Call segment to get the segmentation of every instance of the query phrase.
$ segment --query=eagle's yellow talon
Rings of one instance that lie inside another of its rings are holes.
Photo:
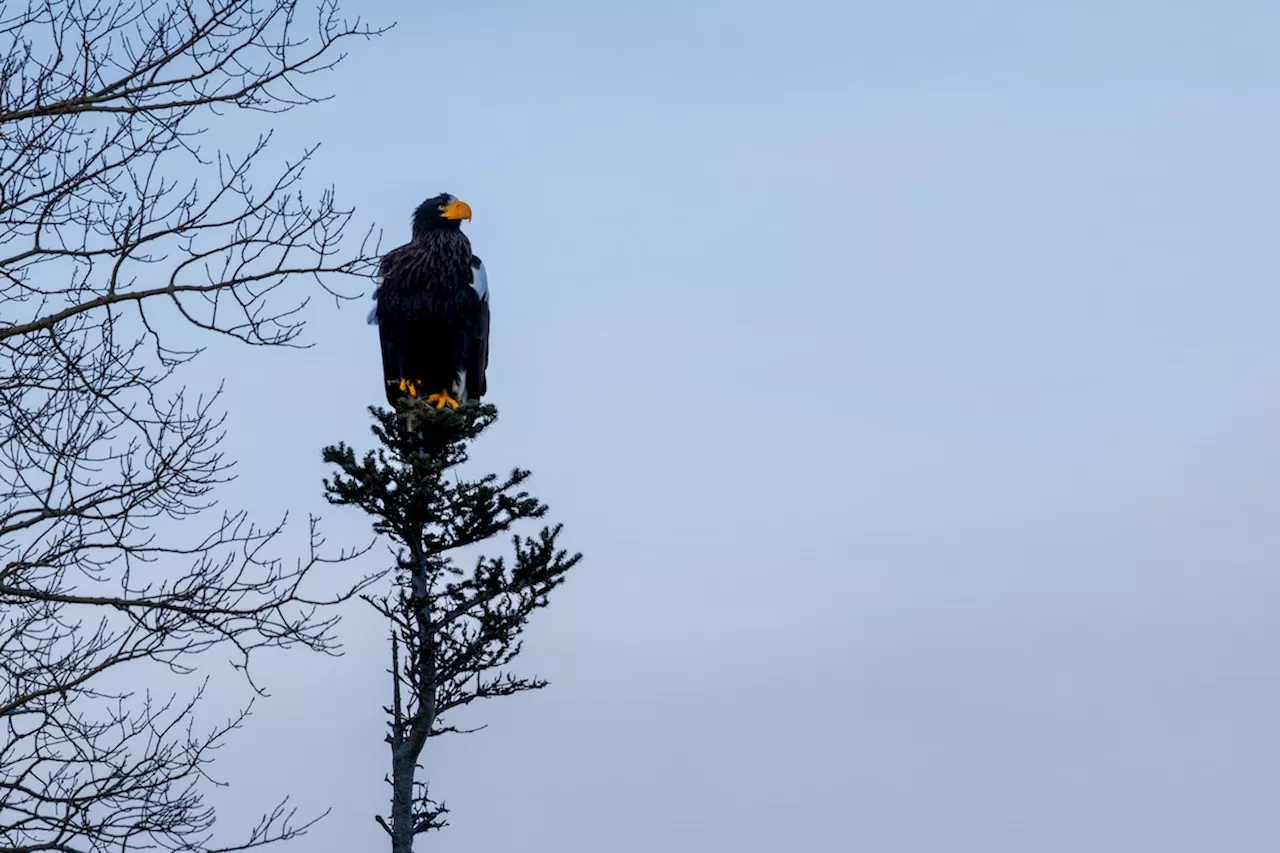
[[[456,409],[459,408],[460,403],[450,395],[447,390],[443,390],[442,392],[428,396],[425,401],[429,404],[434,404],[437,409],[442,409],[446,406]]]

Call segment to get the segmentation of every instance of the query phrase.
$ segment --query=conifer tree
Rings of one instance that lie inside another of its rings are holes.
[[[498,416],[493,405],[467,404],[457,410],[437,410],[413,400],[396,412],[373,407],[373,432],[381,446],[357,458],[354,450],[341,443],[324,449],[322,458],[339,470],[324,485],[330,504],[356,506],[372,517],[374,532],[389,539],[395,556],[393,589],[384,597],[362,596],[390,622],[393,690],[388,708],[392,799],[390,820],[375,817],[391,838],[392,853],[411,853],[415,836],[445,826],[446,807],[429,796],[428,785],[415,777],[428,738],[467,731],[445,722],[445,713],[480,700],[543,688],[547,681],[513,674],[507,668],[522,650],[520,637],[531,613],[549,604],[549,596],[581,558],[558,547],[561,525],[546,526],[535,536],[514,535],[511,558],[479,556],[465,570],[454,561],[461,550],[508,533],[517,522],[545,517],[548,507],[521,489],[531,472],[519,468],[504,478],[491,473],[472,480],[459,470],[468,460],[468,447]]]

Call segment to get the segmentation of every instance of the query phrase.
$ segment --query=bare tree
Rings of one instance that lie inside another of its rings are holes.
[[[468,459],[468,447],[498,416],[493,405],[467,404],[455,412],[412,401],[401,414],[375,408],[373,432],[382,446],[359,459],[344,443],[325,448],[322,457],[337,469],[324,486],[332,504],[358,507],[372,517],[374,531],[389,538],[396,559],[393,594],[362,597],[390,622],[393,689],[386,740],[391,751],[391,818],[375,817],[389,835],[392,853],[411,853],[417,835],[445,826],[446,805],[431,798],[427,782],[416,779],[422,752],[430,737],[471,731],[445,721],[445,714],[484,700],[544,688],[546,680],[515,675],[508,669],[521,651],[521,636],[531,614],[549,604],[549,596],[581,558],[558,547],[561,526],[544,527],[536,537],[513,536],[511,558],[477,556],[468,572],[454,562],[456,553],[509,532],[519,522],[545,517],[548,507],[521,489],[531,472],[517,469],[503,479],[491,473],[471,481],[458,473]]]
[[[298,835],[307,829],[282,802],[246,837],[218,847],[213,840],[214,813],[203,797],[211,754],[244,715],[199,733],[194,714],[202,688],[181,699],[139,695],[121,687],[164,671],[190,674],[199,653],[223,646],[245,672],[255,649],[296,646],[333,653],[333,620],[321,607],[360,592],[369,578],[325,594],[311,591],[314,568],[353,557],[349,551],[327,554],[312,518],[309,554],[288,564],[271,554],[284,520],[260,526],[239,511],[219,509],[213,491],[233,478],[223,451],[217,388],[192,391],[181,384],[184,367],[203,350],[202,333],[259,346],[297,346],[308,290],[342,298],[336,282],[368,276],[377,247],[343,247],[351,216],[328,191],[305,198],[302,174],[314,148],[273,169],[265,160],[269,136],[259,136],[238,152],[206,151],[199,145],[210,121],[231,111],[280,111],[317,101],[302,85],[340,60],[343,43],[382,31],[341,17],[329,1],[309,9],[296,0],[13,0],[0,4],[0,725],[0,851],[242,850]]]

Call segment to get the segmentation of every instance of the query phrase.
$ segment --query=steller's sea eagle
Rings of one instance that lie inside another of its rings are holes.
[[[380,261],[378,287],[374,293],[375,305],[367,320],[379,328],[386,396],[392,407],[401,399],[423,396],[438,409],[478,399],[485,393],[489,348],[489,302],[486,272],[479,258],[472,253],[469,239],[461,230],[461,221],[471,219],[471,207],[449,194],[443,193],[422,203],[413,213],[411,242],[389,251]]]

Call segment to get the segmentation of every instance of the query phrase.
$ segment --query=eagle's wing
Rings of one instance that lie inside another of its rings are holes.
[[[466,395],[468,399],[477,400],[487,392],[486,372],[489,360],[490,316],[490,306],[487,273],[480,259],[473,255],[471,261],[473,277],[472,287],[480,298],[480,305],[470,349],[470,357],[466,369],[467,384]]]
[[[368,325],[378,325],[378,331],[385,386],[388,402],[394,405],[400,393],[399,380],[403,375],[404,361],[409,354],[406,347],[406,330],[402,321],[394,316],[384,318],[387,322],[379,322],[380,299],[385,288],[388,294],[393,294],[403,286],[404,264],[400,263],[405,246],[388,253],[380,262],[376,285],[373,295],[374,305],[367,318]]]

